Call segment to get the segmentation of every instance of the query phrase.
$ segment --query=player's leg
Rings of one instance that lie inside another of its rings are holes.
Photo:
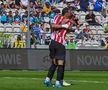
[[[50,53],[50,57],[52,60],[52,62],[48,72],[47,76],[45,80],[45,84],[48,86],[51,86],[51,81],[52,79],[57,66],[57,64],[55,58],[55,51],[56,53],[54,46],[55,45],[53,40],[52,42],[51,40],[51,44],[49,46]]]
[[[63,86],[70,86],[71,84],[66,82],[64,79],[64,72],[62,76],[61,82]],[[65,71],[65,62],[64,60],[63,71]]]
[[[49,69],[47,76],[51,81],[52,79],[57,66],[55,59],[53,59],[52,63]]]
[[[57,76],[55,86],[57,87],[61,87],[62,85],[61,81],[63,77],[64,73],[63,64],[63,60],[58,60],[57,63],[58,63]]]
[[[65,66],[65,62],[64,60],[63,68],[63,72],[61,80],[62,85],[63,83],[64,76]]]
[[[57,60],[58,67],[57,72],[57,77],[55,85],[57,87],[61,87],[62,86],[61,81],[62,79],[63,81],[64,75],[64,66],[65,62],[64,64],[65,60],[65,46],[61,45],[63,44],[57,43],[56,48],[56,53],[55,57]]]

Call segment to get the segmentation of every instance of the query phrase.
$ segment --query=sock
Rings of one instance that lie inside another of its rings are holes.
[[[60,85],[60,81],[56,81],[57,86],[59,83]]]
[[[48,77],[47,76],[45,80],[47,81],[50,81],[50,78]]]
[[[58,65],[57,76],[57,81],[61,81],[63,76],[63,71],[64,73],[63,69],[63,65]]]
[[[54,73],[56,69],[57,65],[53,64],[52,64],[49,69],[49,71],[47,77],[51,78],[49,79],[52,80]]]
[[[63,72],[61,80],[62,83],[64,79],[64,77],[65,65],[63,65]]]

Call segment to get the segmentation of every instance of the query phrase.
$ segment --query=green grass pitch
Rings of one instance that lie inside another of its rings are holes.
[[[108,90],[108,71],[66,71],[65,74],[65,80],[68,82],[72,83],[72,85],[68,87],[54,88],[56,87],[46,87],[43,83],[45,77],[47,73],[47,71],[35,71],[19,70],[0,70],[0,90]],[[54,84],[56,77],[55,79],[56,75],[55,74],[53,81]]]

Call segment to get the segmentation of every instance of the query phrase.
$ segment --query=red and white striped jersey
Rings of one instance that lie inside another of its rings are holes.
[[[52,34],[51,39],[64,45],[65,45],[66,41],[67,30],[65,28],[58,30],[54,30]],[[54,15],[56,16],[52,19],[51,23],[53,24],[60,25],[58,24],[63,23],[63,19],[65,19],[65,17],[58,15]],[[68,21],[70,20],[67,21],[63,24],[69,24],[69,28],[70,26],[71,28],[72,24],[71,22]]]

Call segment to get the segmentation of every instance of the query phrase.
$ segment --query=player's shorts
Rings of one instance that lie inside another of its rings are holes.
[[[66,53],[65,46],[61,44],[60,43],[53,40],[52,40],[49,46],[50,54],[50,58],[53,59],[61,60],[65,60],[65,55]]]

